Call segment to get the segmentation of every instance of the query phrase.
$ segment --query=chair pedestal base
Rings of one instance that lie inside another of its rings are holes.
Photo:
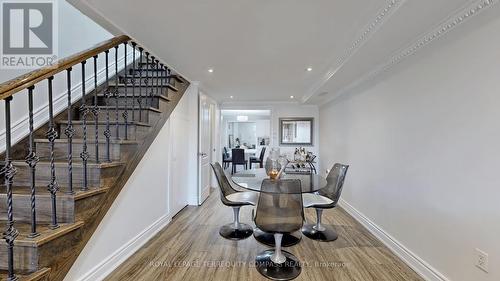
[[[239,223],[239,227],[235,229],[235,225],[234,223],[230,223],[230,224],[225,225],[220,228],[219,233],[221,236],[227,239],[234,240],[240,240],[245,239],[249,237],[253,234],[253,229],[250,225],[242,223]]]
[[[301,267],[300,263],[296,257],[292,254],[286,251],[282,251],[282,253],[286,259],[284,263],[279,264],[272,261],[271,258],[274,253],[274,250],[267,250],[258,254],[256,261],[256,268],[259,273],[268,278],[272,280],[291,280],[295,278],[300,275],[301,271]]]
[[[255,228],[253,234],[255,239],[259,242],[266,245],[273,247],[275,246],[275,241],[274,234],[265,232],[259,229],[260,228]],[[299,243],[302,237],[300,233],[301,232],[293,232],[295,233],[287,234],[283,234],[282,242],[282,246],[285,247],[289,247],[295,245]]]
[[[302,227],[302,233],[307,237],[314,240],[323,241],[325,242],[330,241],[335,241],[338,237],[338,235],[335,230],[331,228],[325,227],[324,230],[317,230],[316,228],[316,224],[307,224]]]

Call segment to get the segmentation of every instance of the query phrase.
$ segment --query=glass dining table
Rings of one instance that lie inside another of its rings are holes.
[[[263,180],[269,178],[265,169],[261,168],[255,169],[245,170],[232,175],[231,180],[238,186],[244,189],[256,192],[269,192],[267,191],[262,191],[261,188]],[[301,190],[284,190],[274,191],[272,192],[287,193],[313,193],[327,186],[327,182],[325,178],[319,175],[313,174],[282,174],[281,179],[297,179],[301,181]],[[254,230],[254,236],[257,241],[270,246],[275,246],[274,237],[272,234],[264,232],[258,229]],[[282,243],[285,248],[296,244],[300,242],[302,236],[300,231],[293,233],[284,235],[283,238]]]
[[[262,181],[267,178],[270,178],[267,174],[265,169],[261,168],[255,169],[245,170],[232,175],[232,181],[238,186],[251,191],[260,192],[264,192],[266,191],[261,191]],[[301,189],[300,193],[312,193],[326,187],[327,183],[326,179],[320,175],[312,174],[288,174],[284,173],[280,179],[297,179],[301,181]],[[287,193],[295,193],[299,191],[294,191],[282,190],[278,192]]]

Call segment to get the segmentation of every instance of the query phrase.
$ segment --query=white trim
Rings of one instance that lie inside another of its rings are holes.
[[[210,194],[210,186],[202,190],[200,196],[201,196],[199,200],[201,200],[201,198],[204,198],[203,201],[198,202],[198,206],[199,205],[201,206],[208,198]],[[210,172],[212,172],[211,170]]]
[[[199,206],[198,201],[198,196],[192,196],[188,198],[187,204],[190,206]]]
[[[320,106],[324,106],[328,104],[332,101],[344,95],[348,94],[359,86],[375,78],[382,73],[390,69],[405,59],[411,56],[424,47],[435,41],[465,22],[484,11],[492,7],[500,1],[498,0],[471,0],[462,8],[454,12],[429,32],[420,37],[415,41],[411,43],[406,47],[397,51],[389,60],[377,66],[334,94],[323,100]]]
[[[388,233],[343,199],[340,199],[339,204],[342,208],[366,228],[377,238],[383,242],[390,250],[424,279],[430,281],[451,281],[437,270],[402,244]]]
[[[367,43],[369,40],[380,28],[399,8],[405,4],[406,0],[389,0],[386,4],[373,18],[373,20],[362,29],[358,34],[357,38],[346,51],[342,57],[336,61],[332,63],[330,68],[324,76],[310,88],[306,95],[302,97],[302,102],[304,103],[317,93],[326,83],[329,80],[351,59],[363,45]]]
[[[146,243],[171,222],[171,218],[168,213],[160,218],[147,228],[125,244],[105,259],[90,270],[76,281],[91,281],[102,280],[107,277],[110,273],[125,261],[138,250],[146,244]]]
[[[26,111],[26,115],[11,125],[11,131],[12,137],[11,141],[13,145],[24,138],[29,134],[28,113]],[[49,118],[48,107],[48,101],[33,112],[34,123],[34,127],[38,128],[47,122]],[[53,103],[55,116],[67,108],[67,90],[54,96]],[[80,99],[82,95],[82,83],[81,81],[72,86],[71,90],[72,101],[74,102]],[[87,93],[93,91],[94,87],[94,81],[93,74],[86,79],[85,84]],[[98,86],[105,82],[105,67],[98,70]],[[5,128],[0,133],[0,152],[5,151]],[[109,77],[114,77],[115,62],[110,63],[108,68],[110,69]],[[124,70],[124,55],[118,61],[119,66],[118,71]],[[132,62],[132,54],[127,56],[130,62],[129,66]]]
[[[240,107],[268,107],[274,105],[302,105],[302,103],[296,100],[294,101],[225,101],[221,102],[221,108]]]

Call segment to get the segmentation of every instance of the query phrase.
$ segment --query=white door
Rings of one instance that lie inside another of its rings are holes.
[[[184,116],[174,113],[171,117],[171,136],[173,136],[171,146],[171,167],[170,171],[172,176],[170,176],[170,193],[169,198],[170,214],[173,216],[185,207],[188,203],[188,191],[190,175],[189,166],[189,158],[186,154],[189,150],[189,142],[185,141],[189,138],[189,119]]]
[[[198,202],[200,206],[207,198],[210,194],[210,188],[211,168],[210,164],[211,156],[211,151],[212,147],[211,142],[212,139],[211,134],[211,107],[209,102],[206,96],[200,94],[199,105],[199,151],[198,155],[199,159],[199,183]]]

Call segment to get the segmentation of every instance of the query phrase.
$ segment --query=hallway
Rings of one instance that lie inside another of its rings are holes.
[[[222,238],[218,232],[221,225],[231,221],[232,217],[231,209],[223,206],[219,199],[219,192],[213,192],[207,201],[200,207],[189,206],[180,212],[169,225],[106,278],[106,280],[260,280],[267,280],[256,271],[252,264],[257,254],[268,247],[257,242],[253,237],[240,241],[232,241]],[[299,244],[285,249],[296,255],[304,263],[302,274],[295,280],[343,280],[376,281],[423,280],[400,260],[341,208],[324,212],[323,219],[326,224],[334,224],[340,238],[332,243],[317,242],[304,237]],[[249,224],[251,216],[251,207],[242,208],[241,221]],[[307,221],[314,221],[314,211],[306,210]]]

